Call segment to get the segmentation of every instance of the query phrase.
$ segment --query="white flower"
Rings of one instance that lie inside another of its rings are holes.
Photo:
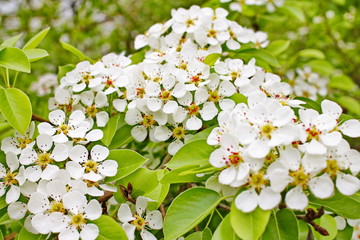
[[[146,229],[153,229],[160,230],[163,226],[163,222],[161,213],[157,210],[151,211],[147,210],[148,200],[146,197],[139,196],[136,201],[136,210],[137,211],[133,212],[128,204],[121,204],[117,215],[119,219],[123,224],[122,226],[129,240],[135,240],[135,230],[139,230],[141,235],[142,239],[147,240],[156,240],[155,236]]]
[[[17,155],[20,154],[21,150],[27,148],[32,148],[35,143],[32,139],[35,129],[35,123],[33,122],[32,121],[30,125],[23,136],[18,131],[14,130],[14,137],[7,137],[2,140],[1,145],[1,150],[6,153],[11,152]]]

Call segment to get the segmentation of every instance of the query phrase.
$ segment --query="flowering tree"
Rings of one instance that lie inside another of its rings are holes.
[[[239,12],[252,18],[251,9],[259,9],[269,16],[279,9],[299,17],[299,8],[280,1],[215,1],[207,3],[214,8],[195,6],[171,10],[171,18],[163,23],[157,23],[134,39],[135,52],[131,55],[110,53],[95,61],[68,43],[61,42],[62,47],[79,58],[80,63],[59,67],[59,85],[52,75],[47,75],[36,84],[42,88],[40,95],[52,94],[48,101],[49,115],[45,118],[33,114],[29,97],[16,86],[18,72],[30,72],[30,63],[48,56],[47,51],[37,48],[50,29],[43,30],[28,41],[21,49],[15,47],[21,36],[16,36],[5,41],[0,47],[0,64],[5,84],[0,90],[2,116],[15,131],[2,138],[0,161],[1,177],[0,206],[3,216],[0,220],[6,226],[0,233],[0,238],[13,239],[58,239],[62,240],[83,239],[166,239],[227,239],[358,239],[360,219],[360,152],[353,147],[352,139],[360,138],[360,121],[355,117],[343,113],[342,102],[328,100],[328,79],[313,71],[310,66],[303,66],[283,72],[278,57],[289,48],[289,40],[271,41],[255,20],[252,27],[241,26],[235,19]],[[288,61],[296,61],[298,57],[322,56],[319,50],[305,49]]]

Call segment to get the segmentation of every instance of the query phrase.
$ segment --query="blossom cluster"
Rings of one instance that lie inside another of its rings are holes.
[[[242,12],[242,10],[244,5],[253,6],[261,6],[265,5],[268,12],[274,12],[277,7],[282,7],[284,4],[285,0],[244,0],[240,1],[230,0],[220,0],[221,3],[229,3],[230,1],[229,8],[233,11]]]
[[[311,67],[306,67],[302,68],[298,68],[294,71],[295,70],[288,71],[286,74],[286,78],[288,79],[288,83],[291,85],[296,96],[309,98],[313,100],[317,100],[319,96],[323,97],[327,95],[328,89],[327,91],[327,86],[329,82],[329,79],[321,76],[317,73],[312,71]]]
[[[240,48],[241,44],[252,43],[258,48],[262,48],[268,46],[267,34],[261,31],[256,32],[252,30],[241,26],[237,23],[227,19],[228,12],[222,8],[217,8],[215,11],[210,8],[201,8],[198,6],[193,6],[188,10],[180,8],[171,12],[172,18],[164,23],[158,23],[154,25],[144,34],[137,36],[135,40],[135,48],[138,49],[148,46],[152,49],[147,53],[156,52],[178,51],[186,43],[190,41],[196,44],[198,49],[205,49],[212,53],[221,53],[225,46],[231,50],[236,50]]]
[[[116,191],[116,187],[105,182],[105,178],[116,175],[118,165],[116,161],[107,159],[109,152],[107,148],[100,145],[94,145],[90,151],[82,144],[96,141],[102,138],[102,131],[98,129],[92,129],[91,123],[79,109],[67,115],[62,110],[55,110],[49,114],[50,122],[42,122],[37,126],[38,136],[34,138],[35,125],[33,122],[23,136],[16,131],[13,137],[7,137],[2,140],[1,149],[5,154],[5,163],[0,163],[0,174],[1,187],[0,196],[5,195],[5,200],[8,205],[8,214],[11,219],[19,220],[25,218],[25,226],[27,230],[35,234],[48,234],[53,233],[58,234],[59,239],[84,239],[88,240],[95,239],[99,233],[98,227],[94,224],[86,222],[99,218],[102,213],[102,208],[99,202],[95,199],[88,201],[87,196],[95,197],[102,196],[105,191]]]
[[[222,184],[241,189],[240,194],[235,197],[235,206],[245,212],[251,212],[258,206],[264,210],[273,209],[282,201],[282,192],[285,196],[285,203],[289,209],[303,210],[308,204],[308,197],[309,191],[318,198],[322,199],[331,197],[335,192],[335,187],[344,195],[352,195],[360,189],[360,180],[356,177],[360,170],[360,154],[356,149],[351,149],[349,144],[342,136],[355,137],[360,137],[360,121],[353,119],[345,121],[340,119],[343,110],[337,103],[327,100],[321,102],[321,113],[314,110],[297,107],[297,114],[294,109],[275,98],[269,97],[262,91],[254,92],[248,96],[247,104],[239,103],[233,109],[220,112],[218,116],[219,127],[214,128],[208,138],[208,144],[219,146],[211,155],[209,161],[213,166],[222,169],[217,180]]]

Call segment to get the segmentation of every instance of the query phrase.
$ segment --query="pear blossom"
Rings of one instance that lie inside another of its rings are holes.
[[[141,238],[145,240],[156,240],[155,236],[151,232],[147,231],[153,229],[158,230],[163,227],[163,222],[161,213],[157,210],[151,211],[147,210],[148,203],[149,199],[145,197],[141,196],[137,198],[135,207],[136,211],[132,211],[129,205],[126,203],[121,204],[117,215],[120,221],[123,223],[122,226],[129,240],[135,240],[135,230],[140,231]]]
[[[5,152],[6,153],[11,152],[17,155],[20,154],[23,149],[28,148],[32,148],[36,142],[32,139],[34,134],[35,128],[35,123],[31,122],[30,126],[29,126],[24,135],[20,134],[19,132],[15,130],[14,133],[14,137],[7,137],[2,140],[1,145],[1,151]]]

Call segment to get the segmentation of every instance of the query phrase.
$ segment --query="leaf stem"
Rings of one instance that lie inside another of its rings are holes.
[[[15,87],[18,75],[18,73],[20,72],[16,71],[14,78],[12,87]]]

